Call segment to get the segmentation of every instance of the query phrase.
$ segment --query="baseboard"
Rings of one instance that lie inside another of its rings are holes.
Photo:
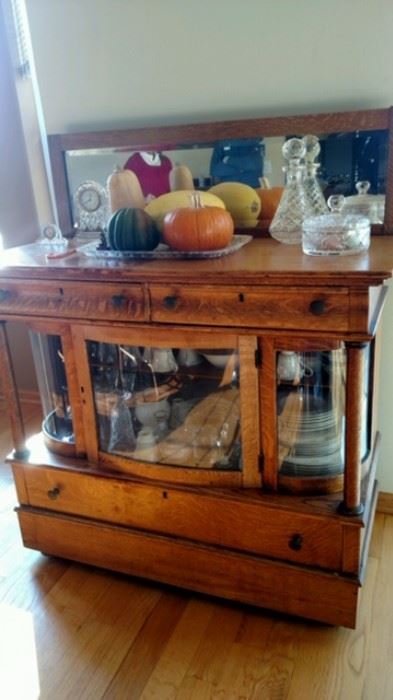
[[[36,404],[40,404],[40,399],[39,392],[36,390],[21,389],[18,392],[19,399],[21,403]],[[4,401],[4,396],[0,393],[0,401]]]
[[[378,500],[377,505],[377,513],[393,514],[393,493],[385,492],[379,492]]]

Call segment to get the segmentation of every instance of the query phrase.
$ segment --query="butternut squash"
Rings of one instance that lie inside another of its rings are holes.
[[[107,178],[107,186],[111,212],[113,213],[122,208],[139,208],[143,209],[145,205],[145,200],[139,180],[135,173],[130,170],[118,168]]]
[[[185,165],[176,165],[170,172],[169,176],[170,188],[171,192],[181,190],[193,190],[194,186],[192,174],[190,169]]]

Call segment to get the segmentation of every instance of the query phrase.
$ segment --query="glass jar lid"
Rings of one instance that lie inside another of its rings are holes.
[[[306,218],[303,225],[303,230],[329,235],[329,234],[351,232],[355,231],[360,232],[370,230],[370,222],[367,217],[353,213],[346,213],[343,210],[345,203],[345,197],[342,195],[331,195],[327,203],[330,209],[329,213]]]
[[[361,214],[369,218],[371,223],[383,223],[385,203],[385,195],[381,194],[369,194],[370,185],[370,181],[358,181],[356,184],[357,195],[352,195],[345,198],[344,212]]]

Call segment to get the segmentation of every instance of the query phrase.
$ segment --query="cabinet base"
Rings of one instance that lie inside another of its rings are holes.
[[[315,620],[326,623],[354,628],[356,623],[359,583],[357,578],[294,565],[229,550],[123,527],[108,525],[101,522],[56,514],[28,507],[17,509],[24,545],[53,555],[145,578],[212,595]]]

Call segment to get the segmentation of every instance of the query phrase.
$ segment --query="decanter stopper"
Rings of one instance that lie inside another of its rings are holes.
[[[304,169],[302,162],[306,153],[306,145],[302,139],[292,138],[285,142],[282,149],[283,156],[288,163],[282,168],[286,174],[286,185],[276,212],[269,229],[271,236],[282,243],[293,244],[300,244],[302,240],[302,225],[305,218],[312,216],[314,212],[304,187],[303,179]]]
[[[306,135],[303,139],[306,148],[305,163],[304,186],[308,197],[310,201],[315,215],[327,213],[328,209],[327,205],[316,175],[319,165],[315,161],[320,152],[320,148],[319,139],[314,135]]]
[[[370,188],[370,182],[368,181],[358,181],[355,186],[358,194],[363,195],[368,194],[368,192]]]
[[[337,214],[342,213],[343,208],[345,204],[345,197],[342,195],[332,195],[327,199],[327,204],[328,208],[332,214]]]

